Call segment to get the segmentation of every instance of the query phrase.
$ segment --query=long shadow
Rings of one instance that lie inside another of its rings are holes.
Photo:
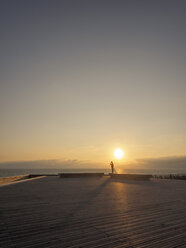
[[[65,214],[64,220],[63,218],[64,223],[63,227],[70,225],[71,218],[72,220],[77,214],[79,212],[83,209],[85,208],[93,202],[96,197],[100,194],[108,183],[109,183],[110,179],[111,178],[107,178],[106,180],[95,189],[91,191],[87,194],[86,199],[85,201],[81,202],[73,208],[71,210],[66,216]]]

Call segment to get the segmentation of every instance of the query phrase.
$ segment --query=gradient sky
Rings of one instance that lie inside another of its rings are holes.
[[[100,163],[109,161],[112,157],[113,149],[118,146],[124,149],[126,154],[124,161],[147,158],[166,156],[186,156],[186,14],[186,0],[180,0],[53,0],[0,0],[0,31],[1,35],[0,46],[1,50],[0,61],[0,110],[1,116],[0,127],[0,161],[12,161],[50,159],[73,159]]]

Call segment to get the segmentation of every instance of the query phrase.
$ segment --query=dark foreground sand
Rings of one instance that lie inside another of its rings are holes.
[[[56,176],[41,178],[7,186],[0,188],[0,248],[14,247],[25,248],[30,247],[44,248],[51,247],[55,248],[60,247],[69,247],[73,248],[84,247],[91,248],[100,247],[157,248],[186,248],[186,181],[168,180],[136,181],[124,181],[112,179],[108,177],[98,178],[60,178]]]

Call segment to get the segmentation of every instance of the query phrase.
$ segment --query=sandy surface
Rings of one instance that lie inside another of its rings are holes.
[[[21,180],[26,179],[28,175],[21,175],[17,176],[7,177],[1,178],[0,176],[0,185],[6,184],[17,181]]]

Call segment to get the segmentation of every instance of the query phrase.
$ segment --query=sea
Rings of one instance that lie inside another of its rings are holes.
[[[16,169],[10,168],[6,169],[2,168],[4,169],[0,169],[0,177],[8,177],[21,175],[32,174],[41,174],[58,175],[58,173],[103,173],[107,174],[111,172],[110,168],[98,169],[91,169],[87,168],[77,169],[62,169],[64,168],[58,169],[60,168],[52,169],[45,168],[39,169],[33,169],[29,168],[21,169]],[[137,168],[139,169],[116,169],[117,174],[118,173],[139,174],[143,174],[162,175],[176,174],[181,175],[186,175],[186,168],[180,169],[141,169]]]

